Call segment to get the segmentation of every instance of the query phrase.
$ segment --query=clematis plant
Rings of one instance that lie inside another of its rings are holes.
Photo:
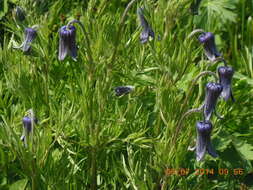
[[[204,158],[206,151],[213,157],[218,157],[217,153],[216,152],[212,146],[211,142],[211,138],[212,124],[210,121],[198,121],[196,125],[197,134],[196,151],[196,159],[197,161],[201,161]]]
[[[216,59],[217,58],[221,56],[221,55],[217,50],[215,42],[215,39],[213,33],[209,32],[205,32],[201,34],[198,38],[199,42],[203,44],[205,52],[205,54],[210,61],[215,61]]]
[[[140,21],[140,24],[142,28],[142,31],[140,35],[140,42],[143,44],[147,42],[148,42],[150,36],[153,40],[155,36],[154,32],[147,21],[143,14],[143,10],[142,8],[138,8],[137,11],[138,16]]]
[[[73,60],[75,60],[76,62],[77,54],[76,36],[76,29],[73,25],[67,24],[69,25],[63,26],[61,27],[59,33],[60,38],[59,41],[59,51],[58,58],[60,61],[64,60],[67,55],[71,56]]]
[[[20,139],[24,142],[25,147],[27,147],[28,140],[29,136],[33,136],[34,124],[37,124],[37,119],[35,117],[32,109],[31,109],[27,111],[27,115],[23,118],[22,123],[23,121],[23,131],[22,135]]]
[[[24,34],[25,34],[24,40],[20,46],[16,47],[13,48],[22,49],[22,51],[26,53],[27,52],[31,49],[31,45],[34,39],[36,38],[37,34],[37,28],[38,26],[36,25],[32,27],[25,28]]]
[[[221,85],[222,85],[223,89],[221,95],[224,99],[226,101],[230,98],[233,100],[231,101],[235,101],[233,96],[231,87],[232,79],[234,72],[233,68],[228,66],[220,66],[218,69],[219,80]]]
[[[204,105],[204,114],[205,120],[210,120],[211,116],[213,111],[215,111],[216,101],[217,103],[218,97],[219,97],[221,93],[223,88],[221,84],[212,82],[208,82],[206,86],[206,93]]]
[[[116,96],[120,96],[125,95],[129,93],[134,90],[134,86],[119,86],[115,88],[115,92]]]

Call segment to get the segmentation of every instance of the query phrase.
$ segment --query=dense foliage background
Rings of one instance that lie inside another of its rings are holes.
[[[253,189],[253,61],[253,0],[201,0],[199,10],[193,0],[135,0],[125,17],[121,17],[130,0],[91,0],[87,1],[55,0],[0,0],[0,9],[0,119],[0,190],[51,189],[172,189]],[[215,72],[220,63],[210,64],[203,52],[203,48],[196,38],[186,38],[197,27],[214,33],[218,49],[235,71],[233,82],[233,90],[236,103],[219,101],[217,109],[225,118],[220,120],[213,116],[213,125],[212,140],[220,158],[213,158],[206,154],[204,162],[196,162],[195,152],[187,151],[188,146],[192,146],[196,137],[195,121],[202,120],[202,113],[196,113],[186,118],[178,136],[175,132],[179,126],[179,120],[187,110],[198,107],[204,102],[205,84],[209,81],[214,81],[213,77],[202,77],[190,90],[193,79],[202,71],[209,70]],[[80,20],[84,25],[89,37],[91,53],[87,51],[88,46],[79,26],[77,30],[78,58],[76,63],[69,57],[61,62],[57,60],[59,39],[58,29],[74,18]],[[33,141],[26,149],[20,139],[23,128],[22,119],[29,108],[34,110],[39,121],[35,128]],[[144,7],[146,17],[155,32],[155,39],[144,45],[140,44],[139,37],[141,30],[136,13],[137,7]],[[22,43],[24,36],[24,28],[33,26],[39,24],[38,35],[32,46],[32,52],[26,54],[12,47]],[[114,88],[121,85],[133,85],[136,89],[127,96],[115,97]],[[25,9],[26,17],[23,22],[15,18],[15,9],[17,5]],[[168,169],[178,170],[189,169],[188,175],[170,174]],[[214,170],[214,174],[209,173],[195,174],[200,168]]]

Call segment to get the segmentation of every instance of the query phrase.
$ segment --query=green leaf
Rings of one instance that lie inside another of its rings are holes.
[[[237,138],[235,138],[234,140],[233,138],[233,142],[232,140],[234,146],[236,149],[243,157],[244,158],[247,160],[253,160],[253,145],[249,144],[246,142]]]
[[[28,179],[22,179],[20,180],[19,180],[14,183],[10,186],[9,190],[25,190],[26,186],[28,182]]]
[[[6,0],[1,1],[3,0],[1,0],[0,3],[0,18],[1,20],[4,15],[5,17],[5,15],[8,11],[8,1]]]

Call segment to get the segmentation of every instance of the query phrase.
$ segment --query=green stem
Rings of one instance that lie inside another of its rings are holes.
[[[132,0],[127,6],[121,18],[118,31],[116,35],[115,42],[114,50],[111,58],[109,66],[111,70],[112,68],[112,64],[114,63],[116,55],[118,48],[119,43],[122,31],[123,25],[124,23],[128,12],[132,6],[137,0]]]
[[[186,117],[194,113],[197,113],[202,111],[204,106],[204,104],[202,105],[198,108],[193,109],[189,110],[185,113],[183,115],[179,121],[177,126],[176,129],[175,136],[174,134],[173,140],[174,141],[172,141],[174,145],[175,143],[175,141],[182,127],[182,123]]]
[[[75,23],[79,24],[81,27],[83,34],[84,34],[87,45],[87,53],[90,64],[93,65],[94,62],[93,61],[92,53],[91,49],[90,42],[88,35],[88,34],[85,29],[84,25],[78,20],[75,19],[71,21],[67,24],[67,28],[70,24],[71,25]]]
[[[91,186],[91,190],[97,190],[97,170],[96,155],[96,150],[93,146],[92,152],[91,156],[92,154],[91,160],[92,158],[91,165],[91,180],[92,178]]]
[[[210,75],[214,77],[217,82],[218,80],[218,78],[214,72],[208,71],[204,71],[202,72],[193,80],[189,90],[189,92],[184,101],[181,107],[181,110],[185,107],[187,103],[192,91],[194,86],[198,80],[202,77],[206,75]]]

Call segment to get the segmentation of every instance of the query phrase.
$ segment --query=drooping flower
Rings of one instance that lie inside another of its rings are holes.
[[[213,111],[215,111],[215,108],[217,100],[221,93],[223,88],[221,84],[212,82],[208,82],[206,86],[206,92],[204,106],[204,114],[205,120],[210,120],[211,116]]]
[[[204,158],[206,151],[213,157],[217,157],[218,156],[216,152],[212,146],[211,142],[211,138],[212,124],[210,121],[200,121],[196,123],[197,134],[196,151],[196,159],[197,161],[201,161]]]
[[[132,90],[133,92],[134,86],[119,86],[115,88],[115,92],[116,96],[120,96],[125,95],[131,92]]]
[[[148,23],[146,19],[143,14],[143,9],[138,7],[137,12],[140,22],[142,29],[142,31],[140,35],[140,42],[143,44],[147,42],[148,42],[150,36],[153,40],[155,36],[154,32]]]
[[[23,131],[22,135],[20,139],[24,142],[25,146],[27,146],[27,138],[33,133],[34,125],[35,124],[37,123],[37,119],[34,117],[33,112],[31,109],[29,111],[28,109],[28,114],[24,117],[22,121],[23,123]]]
[[[233,74],[234,74],[234,71],[232,67],[224,66],[220,66],[218,69],[219,80],[221,85],[222,85],[223,89],[221,95],[226,101],[231,97],[232,101],[235,101],[233,97],[231,86]]]
[[[72,25],[61,26],[59,33],[60,38],[59,41],[59,51],[58,58],[60,61],[66,59],[64,58],[68,55],[71,56],[73,60],[76,60],[77,56],[76,36],[76,28]]]
[[[32,41],[34,40],[37,35],[37,31],[32,27],[30,28],[25,28],[25,38],[22,44],[20,44],[22,45],[16,48],[20,48],[24,51],[22,52],[28,52],[30,50]]]
[[[221,56],[221,55],[217,50],[215,42],[215,39],[213,33],[209,32],[205,32],[201,34],[198,38],[199,42],[203,44],[205,52],[205,53],[207,57],[210,61],[215,61],[216,58]]]

